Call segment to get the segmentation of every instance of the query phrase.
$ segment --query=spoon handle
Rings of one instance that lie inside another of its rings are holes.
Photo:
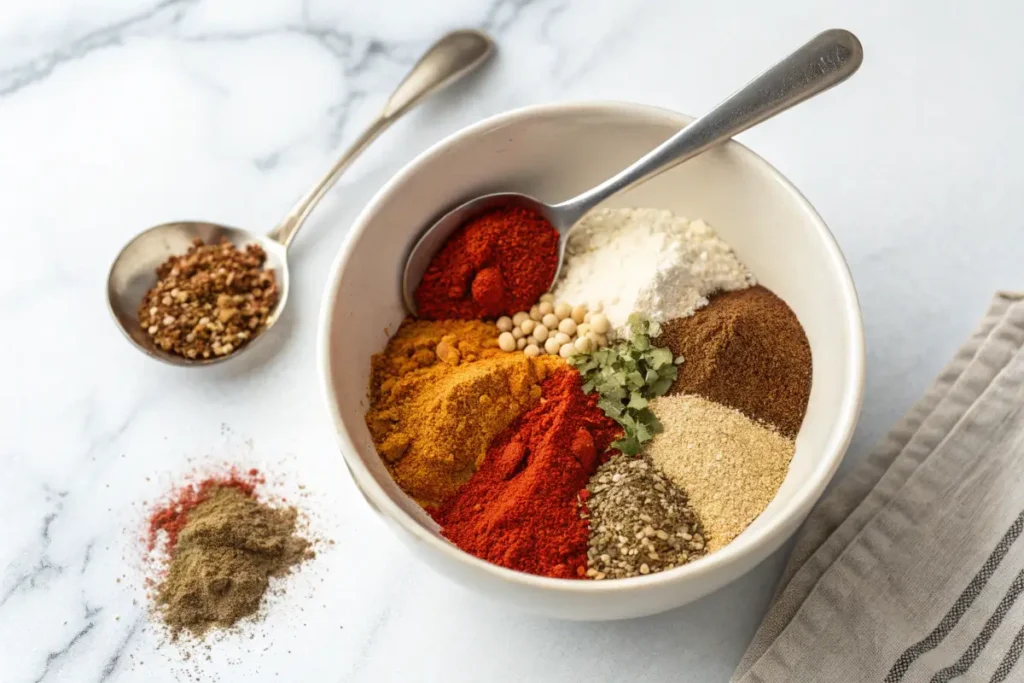
[[[841,82],[853,74],[861,65],[863,52],[860,42],[851,32],[840,29],[832,29],[821,33],[702,116],[630,166],[592,189],[553,207],[559,218],[560,227],[569,228],[590,210],[609,197],[665,171],[775,115]]]
[[[468,29],[454,31],[444,36],[424,54],[391,95],[380,114],[345,152],[326,174],[292,209],[276,228],[269,233],[269,237],[287,247],[313,209],[353,161],[381,134],[403,115],[427,97],[469,73],[485,61],[494,52],[494,41],[482,32]]]

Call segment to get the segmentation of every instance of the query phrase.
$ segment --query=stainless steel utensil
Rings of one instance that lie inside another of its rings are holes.
[[[545,216],[560,234],[557,279],[562,266],[569,232],[584,215],[603,201],[684,162],[741,132],[845,80],[859,68],[864,57],[860,41],[849,31],[834,28],[820,34],[759,76],[714,108],[625,169],[595,187],[561,203],[549,205],[527,195],[516,193],[495,193],[472,199],[451,210],[424,232],[409,253],[403,273],[403,296],[406,307],[412,314],[416,312],[414,293],[433,256],[456,229],[475,216],[497,206],[517,205],[530,207]]]
[[[382,133],[404,114],[427,97],[464,76],[486,61],[495,49],[493,41],[484,33],[473,30],[458,30],[446,35],[428,50],[393,93],[381,113],[345,152],[337,162],[295,206],[275,229],[265,236],[241,229],[203,221],[184,221],[163,224],[147,229],[129,242],[116,257],[108,276],[107,294],[109,308],[122,331],[135,346],[153,358],[178,366],[197,366],[213,364],[237,356],[260,341],[279,318],[287,301],[289,290],[289,274],[286,254],[288,246],[313,209],[353,161]],[[266,327],[253,341],[228,355],[194,360],[168,353],[155,346],[139,323],[137,310],[145,294],[156,282],[155,269],[171,255],[184,253],[196,237],[208,243],[226,239],[239,247],[254,243],[260,244],[268,255],[267,266],[275,271],[280,291],[278,302],[268,319]]]

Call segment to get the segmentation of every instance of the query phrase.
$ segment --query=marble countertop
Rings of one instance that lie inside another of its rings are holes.
[[[414,560],[361,499],[342,465],[320,397],[313,352],[317,313],[327,270],[358,210],[397,169],[437,139],[482,117],[520,105],[564,99],[629,99],[696,113],[821,29],[840,25],[860,35],[867,55],[861,73],[840,88],[741,137],[800,186],[829,223],[850,262],[863,305],[869,354],[865,408],[845,466],[862,455],[924,388],[974,326],[996,288],[1023,288],[1024,199],[1016,169],[1024,149],[1024,91],[1016,81],[1024,66],[1017,33],[1024,6],[1007,0],[987,3],[789,0],[780,3],[577,0],[404,1],[270,0],[228,4],[209,0],[8,0],[0,17],[0,210],[4,223],[0,306],[3,352],[0,356],[0,458],[0,679],[5,682],[225,680],[385,681],[727,680],[769,602],[785,551],[717,594],[660,616],[620,623],[562,623],[508,611],[450,584]],[[267,230],[358,132],[420,52],[442,31],[459,25],[484,27],[500,41],[500,57],[480,76],[421,107],[374,145],[323,203],[293,246],[294,279],[289,311],[271,342],[236,362],[203,373],[157,365],[125,343],[104,309],[105,270],[121,245],[142,226],[193,216]],[[138,543],[148,504],[189,471],[226,460],[262,467],[284,480],[283,491],[302,483],[314,524],[335,542],[287,582],[288,597],[272,599],[264,621],[188,655],[147,622]]]

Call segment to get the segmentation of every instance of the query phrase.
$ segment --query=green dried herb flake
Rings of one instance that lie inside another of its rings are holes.
[[[634,313],[628,320],[630,331],[629,339],[620,341],[612,346],[589,353],[573,355],[569,360],[580,372],[584,379],[583,391],[587,393],[595,391],[601,396],[598,404],[607,416],[617,421],[623,427],[624,437],[611,445],[627,455],[639,454],[640,446],[662,430],[661,424],[648,406],[648,400],[665,394],[676,380],[682,357],[674,358],[668,348],[653,347],[650,339],[661,333],[660,325]]]

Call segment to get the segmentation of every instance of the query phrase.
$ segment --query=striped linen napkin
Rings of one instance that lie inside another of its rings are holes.
[[[733,683],[828,682],[939,683],[946,681],[1024,681],[1024,600],[1017,600],[1024,589],[1024,424],[1024,294],[999,293],[979,327],[922,398],[865,460],[857,465],[815,508],[800,534],[772,606],[732,679]]]

